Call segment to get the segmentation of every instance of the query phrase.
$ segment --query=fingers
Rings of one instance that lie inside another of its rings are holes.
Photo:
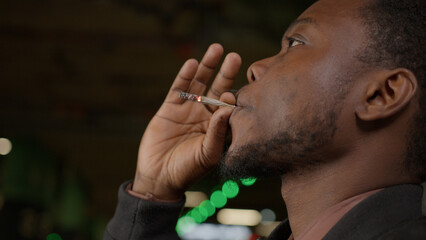
[[[223,52],[223,47],[219,44],[215,43],[210,46],[205,54],[198,67],[198,69],[191,83],[189,88],[189,92],[199,95],[204,95],[205,91],[210,80],[222,56]]]
[[[167,102],[178,103],[183,103],[185,100],[179,97],[180,92],[182,91],[186,92],[188,90],[192,80],[194,77],[197,71],[198,66],[198,62],[194,59],[188,59],[184,64],[180,70],[173,83],[167,96],[165,101]]]
[[[222,107],[215,112],[210,120],[208,128],[203,143],[203,152],[201,160],[204,167],[209,168],[217,164],[220,160],[223,151],[224,145],[226,138],[228,126],[228,121],[230,116],[232,112],[232,108],[226,107]]]
[[[180,70],[166,98],[166,101],[179,104],[184,102],[184,100],[178,97],[181,91],[193,93],[199,95],[203,95],[214,72],[219,63],[221,57],[223,53],[223,47],[219,44],[212,44],[206,52],[200,64],[194,59],[190,59],[186,61]],[[226,57],[210,89],[207,94],[207,96],[215,99],[219,99],[220,95],[231,88],[241,65],[241,57],[236,53],[229,53]],[[216,111],[217,107],[209,106],[210,110]]]
[[[223,93],[220,97],[220,101],[227,103],[231,105],[235,105],[236,103],[236,99],[235,95],[230,92],[227,92]]]
[[[210,89],[207,94],[207,97],[218,99],[221,95],[223,93],[231,89],[233,84],[241,65],[241,57],[236,53],[229,53],[226,57]]]

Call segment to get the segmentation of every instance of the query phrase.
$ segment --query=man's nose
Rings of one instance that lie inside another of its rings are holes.
[[[250,84],[251,82],[257,81],[261,79],[268,69],[272,61],[272,58],[274,57],[269,57],[255,62],[252,64],[250,66],[247,71],[247,78]]]

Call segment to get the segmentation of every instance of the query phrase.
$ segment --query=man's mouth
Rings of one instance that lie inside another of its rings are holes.
[[[239,91],[235,93],[236,102],[235,105],[237,108],[246,108],[248,106],[245,102],[242,96],[241,95],[241,88]]]
[[[251,109],[250,104],[246,101],[244,97],[240,95],[239,97],[237,94],[236,99],[237,97],[236,101],[236,105],[235,103],[236,108],[242,108],[247,109],[245,110]]]
[[[246,102],[242,96],[243,95],[236,95],[237,98],[234,109],[233,110],[230,117],[230,123],[231,123],[233,118],[237,115],[244,112],[249,111],[251,110],[251,106]]]

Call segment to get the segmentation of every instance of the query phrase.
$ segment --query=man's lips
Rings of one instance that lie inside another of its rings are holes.
[[[235,106],[236,106],[233,110],[229,119],[229,123],[231,130],[233,138],[234,140],[234,136],[237,136],[240,131],[238,130],[248,119],[246,118],[250,116],[245,116],[251,109],[251,105],[250,107],[249,103],[244,100],[245,99],[243,95],[238,94],[237,96],[236,94],[236,99]]]
[[[246,86],[245,86],[235,93],[235,99],[236,97],[235,105],[240,108],[249,109],[253,108],[251,107],[252,105],[249,100],[251,99],[247,97],[249,95],[245,94],[246,90]]]
[[[252,107],[245,101],[243,96],[241,95],[237,96],[237,98],[235,106],[236,106],[233,110],[230,117],[230,123],[232,122],[231,120],[238,114],[241,112],[250,111]]]
[[[236,107],[248,109],[252,107],[249,106],[251,106],[244,98],[243,96],[235,96],[237,97],[236,104],[235,103]]]
[[[244,89],[246,88],[242,87],[235,95],[236,100],[235,103],[235,107],[232,112],[229,121],[230,125],[237,124],[238,120],[237,121],[236,115],[242,114],[242,113],[251,111],[252,107],[252,106],[250,103],[249,98],[245,97],[248,95],[244,94]]]

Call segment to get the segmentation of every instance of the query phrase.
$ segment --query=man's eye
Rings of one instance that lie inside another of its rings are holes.
[[[288,44],[288,48],[295,47],[295,46],[304,44],[305,43],[297,39],[289,37],[287,37]]]

